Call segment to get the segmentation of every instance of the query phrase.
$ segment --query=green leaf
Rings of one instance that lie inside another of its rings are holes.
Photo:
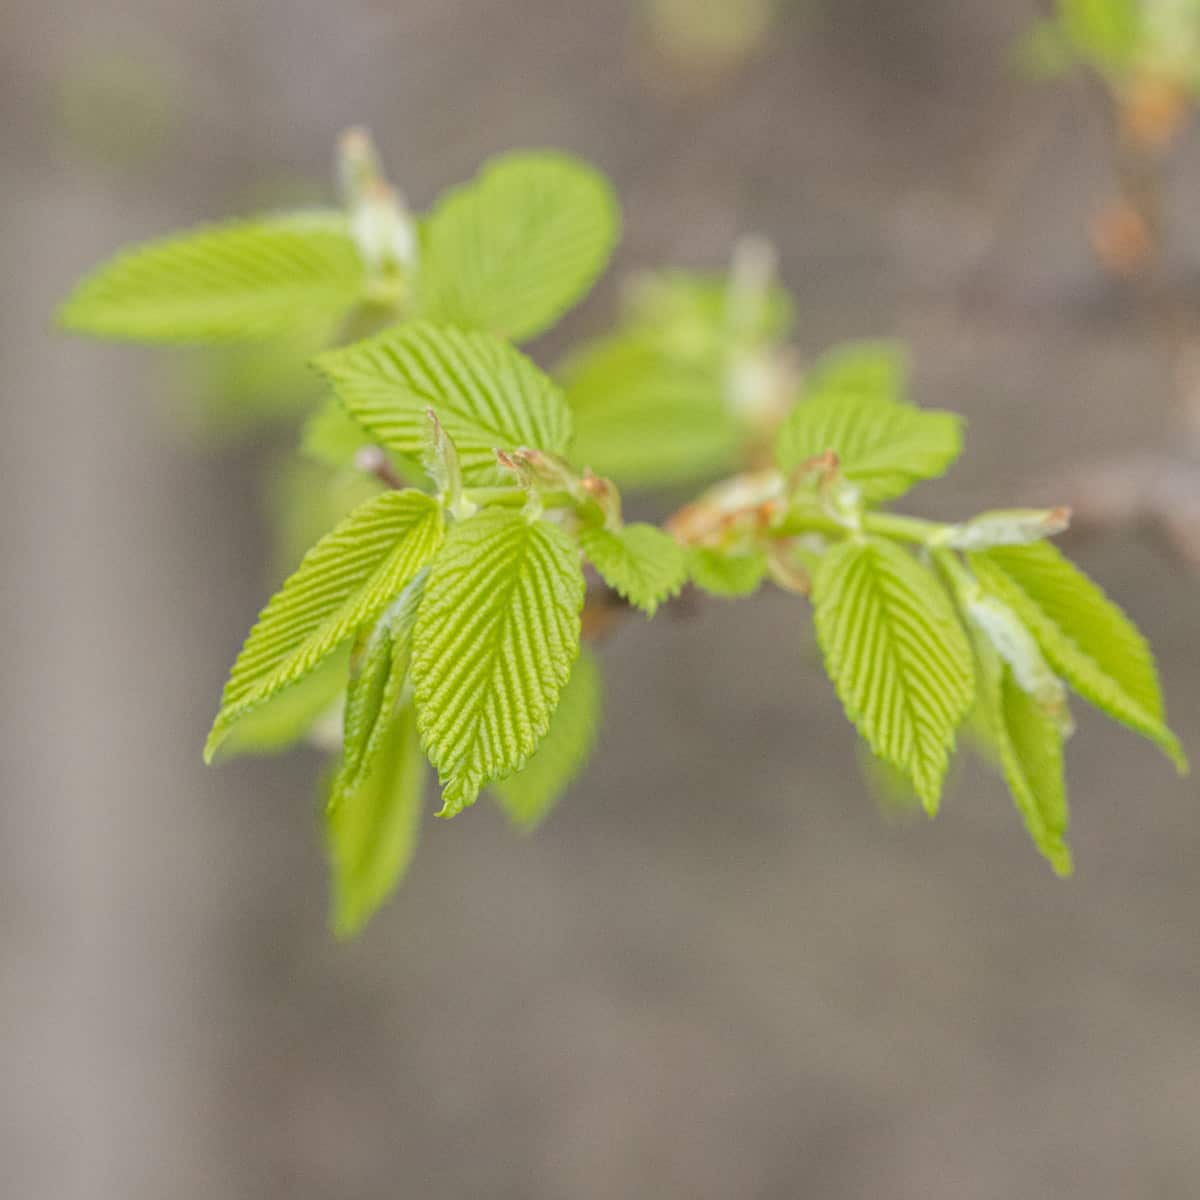
[[[359,506],[387,490],[377,479],[354,470],[334,470],[297,455],[288,455],[271,464],[266,477],[266,508],[272,534],[271,581],[279,584],[295,570],[307,551]]]
[[[349,647],[344,645],[307,675],[249,712],[234,725],[222,743],[217,757],[221,760],[242,755],[269,755],[286,750],[307,736],[315,724],[339,709],[349,674]]]
[[[576,661],[545,735],[536,751],[523,768],[492,785],[496,798],[514,825],[527,830],[534,828],[546,818],[561,796],[587,763],[594,745],[601,717],[602,695],[600,672],[593,656],[584,649]]]
[[[344,314],[366,296],[366,273],[341,215],[321,212],[215,225],[130,248],[86,276],[60,310],[58,319],[65,328],[102,337],[174,342],[250,340],[285,334],[299,326]]]
[[[905,402],[910,368],[908,351],[902,342],[881,339],[852,341],[836,346],[821,356],[808,371],[805,381],[805,398],[810,401],[821,397],[863,401],[868,400]]]
[[[334,388],[347,411],[386,448],[419,460],[430,428],[425,410],[432,407],[458,450],[467,484],[504,484],[512,481],[496,464],[494,450],[527,446],[562,455],[566,451],[572,432],[570,411],[557,387],[529,359],[503,341],[488,334],[468,334],[419,322],[396,329],[355,345],[320,356],[315,362]]]
[[[675,356],[694,360],[739,349],[760,347],[784,338],[793,322],[793,306],[787,291],[769,281],[762,292],[751,297],[738,296],[734,278],[729,274],[714,275],[679,271],[660,271],[636,275],[629,291],[627,325]]]
[[[325,819],[327,843],[332,873],[331,923],[339,938],[355,936],[402,880],[412,860],[419,831],[423,785],[425,771],[412,704],[403,704],[382,728],[372,771],[352,793],[344,796],[339,804],[327,808]]]
[[[567,400],[574,415],[575,432],[571,460],[628,487],[663,485],[711,478],[735,464],[746,435],[724,397],[722,365],[710,358],[691,360],[667,354],[652,338],[640,333],[636,335],[620,334],[599,340],[570,358],[561,369]]]
[[[474,180],[447,193],[423,224],[417,313],[427,319],[525,341],[551,325],[587,292],[606,265],[619,234],[620,217],[617,201],[605,177],[584,162],[556,152],[514,152],[491,160]]]
[[[522,767],[545,733],[578,650],[584,582],[577,548],[561,528],[511,509],[491,508],[453,526],[432,571],[415,632],[412,670],[422,741],[443,785],[443,816],[452,816],[474,803],[481,787]]]
[[[611,530],[597,527],[585,528],[579,533],[579,542],[585,554],[606,581],[628,602],[652,617],[660,603],[678,593],[688,578],[688,565],[685,551],[674,538],[651,525],[638,523]]]
[[[865,785],[884,816],[893,818],[906,817],[921,808],[921,803],[907,774],[887,760],[876,755],[861,736],[858,741],[858,763]]]
[[[335,807],[351,798],[370,776],[383,744],[383,735],[395,713],[408,672],[415,621],[428,573],[426,567],[414,577],[381,617],[367,640],[352,671],[346,697],[341,766],[333,784],[329,805]]]
[[[982,630],[974,631],[977,669],[977,709],[990,749],[996,756],[1014,800],[1034,844],[1061,877],[1072,873],[1071,855],[1065,840],[1069,819],[1063,760],[1063,735],[1059,721],[1038,699],[1019,684],[1011,666],[1004,662]]]
[[[821,558],[812,582],[816,632],[828,670],[849,717],[876,754],[907,772],[928,813],[935,813],[956,730],[971,705],[974,685],[970,647],[950,600],[936,577],[899,546],[886,541],[851,539],[831,547]]]
[[[431,560],[442,540],[442,512],[433,500],[415,491],[389,492],[360,506],[307,554],[298,569],[270,601],[249,636],[233,668],[204,753],[208,762],[235,723],[267,699],[307,674],[339,646],[377,618],[421,568]]]
[[[1028,545],[1001,547],[969,554],[969,562],[981,584],[1009,605],[1035,637],[1051,666],[1077,693],[1116,720],[1156,743],[1184,774],[1188,763],[1178,741],[1166,725],[1164,707],[1152,652],[1140,632],[1102,590],[1047,542]]]
[[[830,450],[837,455],[842,476],[860,489],[865,503],[874,504],[897,498],[917,482],[941,476],[961,453],[963,420],[957,414],[922,409],[882,398],[867,391],[844,393],[836,390],[823,391],[797,405],[790,413],[777,439],[777,456],[780,467],[787,473]]]
[[[758,589],[767,571],[767,557],[760,552],[732,553],[709,547],[693,547],[688,552],[688,566],[692,581],[697,587],[713,595],[725,598],[737,598],[751,595]]]
[[[341,468],[353,466],[356,454],[363,448],[373,444],[371,436],[346,410],[335,396],[325,399],[301,429],[301,448],[306,456],[325,465]]]
[[[1120,72],[1129,67],[1138,47],[1141,28],[1141,14],[1139,0],[1059,0],[1060,21],[1067,36],[1080,52],[1102,70]]]

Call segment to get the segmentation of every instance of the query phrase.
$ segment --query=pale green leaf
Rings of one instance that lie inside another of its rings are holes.
[[[436,552],[442,537],[442,512],[432,499],[414,491],[389,492],[360,506],[306,555],[300,566],[268,604],[248,638],[234,666],[204,753],[209,761],[237,720],[317,666],[323,659],[377,618]]]
[[[746,435],[724,396],[722,365],[709,357],[694,360],[666,353],[653,337],[619,334],[597,341],[568,359],[561,372],[575,427],[572,460],[626,486],[655,486],[709,478],[735,466]]]
[[[797,405],[790,413],[777,439],[777,459],[785,473],[832,450],[837,456],[842,476],[860,489],[865,503],[874,504],[897,498],[917,482],[942,475],[960,454],[962,443],[962,419],[957,414],[923,409],[886,399],[867,391],[842,393],[836,390],[822,391]]]
[[[475,179],[447,193],[423,224],[417,312],[422,318],[524,340],[544,330],[583,297],[604,269],[619,235],[619,207],[608,181],[589,164],[557,152],[515,152],[490,160]]]
[[[804,383],[805,398],[810,402],[820,397],[848,400],[869,400],[905,402],[910,368],[907,348],[900,342],[880,339],[845,342],[831,349],[816,360],[808,371]]]
[[[730,553],[719,549],[706,547],[693,547],[688,552],[688,565],[692,582],[703,591],[724,598],[737,598],[754,594],[767,574],[767,557],[759,552],[742,552]]]
[[[249,712],[235,724],[222,742],[217,757],[223,759],[244,755],[265,755],[278,753],[291,747],[306,737],[314,725],[339,709],[349,674],[349,648],[347,644],[322,661],[314,670]]]
[[[823,554],[812,582],[816,632],[828,670],[849,717],[875,753],[907,772],[928,813],[935,813],[956,730],[972,703],[974,686],[970,646],[950,600],[937,578],[903,549],[888,541],[851,539],[832,547]]]
[[[451,817],[474,802],[481,787],[523,766],[544,735],[578,651],[584,583],[577,547],[561,528],[511,509],[491,508],[453,526],[432,570],[416,626],[412,670],[422,741],[443,785],[443,815]]]
[[[404,703],[382,728],[372,771],[354,790],[325,812],[326,840],[331,861],[332,881],[331,924],[339,937],[355,936],[402,880],[413,858],[419,830],[425,769],[412,705]]]
[[[578,534],[581,548],[606,582],[631,604],[652,616],[662,602],[677,594],[688,578],[688,565],[685,551],[674,538],[653,526],[639,523],[613,530],[597,527],[585,528]]]
[[[342,761],[332,789],[330,805],[334,807],[349,800],[370,776],[383,745],[383,735],[396,711],[408,672],[415,621],[429,569],[424,567],[407,585],[380,618],[358,655],[351,673],[344,711]]]
[[[1008,604],[1036,638],[1051,666],[1077,693],[1115,719],[1156,743],[1184,773],[1188,769],[1185,755],[1167,725],[1153,654],[1140,632],[1104,592],[1049,543],[1041,542],[1028,545],[1000,547],[968,555],[970,564],[981,584]]]
[[[787,291],[772,282],[747,305],[747,298],[738,294],[730,274],[716,275],[678,271],[648,272],[635,277],[628,292],[626,325],[673,355],[694,360],[735,350],[758,347],[783,339],[793,321],[792,303]]]
[[[327,397],[305,423],[301,431],[300,445],[304,454],[315,461],[338,468],[352,467],[356,454],[364,448],[373,444],[371,436],[346,410],[335,396]]]
[[[388,449],[419,460],[430,428],[425,410],[432,408],[457,448],[467,484],[512,482],[496,464],[494,450],[526,446],[562,455],[566,450],[572,434],[571,414],[557,386],[524,355],[496,337],[419,323],[396,329],[350,347],[325,354],[316,360],[350,415]]]
[[[1011,666],[1000,657],[984,632],[977,630],[974,637],[977,669],[977,711],[989,748],[996,758],[1034,844],[1059,875],[1069,875],[1072,870],[1071,854],[1065,840],[1069,818],[1064,772],[1062,728],[1056,716],[1019,684]]]
[[[891,818],[903,818],[921,809],[921,803],[907,774],[889,761],[875,754],[867,742],[860,737],[858,741],[858,761],[865,785],[884,816]]]
[[[310,215],[270,217],[207,227],[128,249],[86,276],[60,310],[58,319],[65,328],[102,337],[158,341],[220,341],[259,339],[287,333],[299,326],[344,314],[366,296],[367,281],[363,266],[341,215],[321,212]]]
[[[359,471],[348,469],[336,470],[298,455],[289,455],[271,464],[266,477],[265,502],[272,536],[271,583],[280,583],[292,573],[310,548],[348,516],[357,507],[387,490],[378,480]]]
[[[586,649],[581,652],[572,669],[546,733],[533,755],[523,768],[494,784],[492,790],[512,823],[523,829],[532,829],[542,822],[586,764],[595,743],[601,717],[602,689],[599,669],[593,656]]]
[[[339,322],[324,316],[265,340],[200,345],[172,354],[165,362],[172,416],[188,437],[216,447],[243,440],[265,428],[288,423],[310,410],[320,391],[320,382],[308,365],[312,356],[327,347],[335,337]]]

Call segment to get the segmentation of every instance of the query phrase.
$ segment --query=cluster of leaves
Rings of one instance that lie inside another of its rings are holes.
[[[1048,76],[1059,75],[1080,64],[1093,69],[1118,90],[1128,90],[1141,80],[1159,80],[1193,95],[1200,91],[1200,3],[1195,0],[1057,0],[1053,13],[1039,20],[1028,34],[1022,49],[1022,60],[1035,73]]]
[[[689,583],[716,596],[749,595],[765,581],[810,597],[819,646],[846,713],[874,754],[901,774],[934,814],[958,732],[968,721],[1003,772],[1035,843],[1060,873],[1070,869],[1062,746],[1069,729],[1066,687],[1184,761],[1165,720],[1152,657],[1140,635],[1104,594],[1042,539],[1064,527],[1063,513],[1011,510],[948,526],[881,511],[915,484],[942,474],[961,452],[962,420],[908,402],[904,356],[891,344],[861,343],[827,354],[800,380],[781,348],[790,308],[757,255],[728,282],[663,275],[639,287],[619,330],[570,359],[559,384],[511,344],[561,315],[596,278],[616,237],[616,207],[602,176],[559,154],[509,154],[415,222],[357,146],[348,211],[217,227],[123,254],[85,281],[63,310],[70,327],[110,337],[214,338],[285,333],[296,319],[373,307],[388,316],[384,330],[315,359],[332,396],[304,430],[305,445],[326,462],[369,466],[361,491],[335,498],[352,509],[311,548],[259,617],[231,671],[205,757],[278,748],[312,735],[337,753],[327,779],[326,829],[334,880],[334,927],[355,932],[393,889],[413,856],[428,762],[441,783],[441,816],[458,815],[487,789],[518,826],[535,826],[586,760],[601,717],[598,665],[580,642],[589,573],[648,617]],[[662,528],[623,520],[618,484],[698,477],[759,458],[761,463],[709,489]]]

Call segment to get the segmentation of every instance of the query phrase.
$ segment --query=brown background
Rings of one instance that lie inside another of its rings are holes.
[[[502,147],[556,144],[590,156],[616,178],[628,224],[618,266],[721,263],[736,232],[759,229],[777,241],[807,351],[844,337],[900,332],[914,343],[922,399],[970,414],[969,451],[951,478],[916,495],[917,510],[939,516],[1027,498],[1027,484],[1082,453],[1152,446],[1167,436],[1167,366],[1096,274],[1082,230],[1106,180],[1099,126],[1071,88],[1036,89],[1013,78],[1007,58],[1026,6],[981,0],[839,0],[791,6],[764,53],[713,89],[680,89],[639,39],[630,6],[604,0],[230,0],[7,0],[0,10],[0,788],[0,1194],[106,1200],[428,1197],[1188,1197],[1200,1194],[1200,823],[1194,782],[1179,781],[1150,747],[1083,712],[1070,752],[1078,878],[1059,884],[1031,850],[998,782],[964,764],[936,824],[882,820],[855,770],[854,740],[813,660],[805,605],[776,593],[739,606],[708,605],[693,623],[630,624],[603,653],[611,691],[606,733],[595,767],[536,838],[513,837],[486,805],[449,824],[431,823],[407,889],[356,945],[335,945],[324,929],[325,883],[310,788],[315,756],[203,770],[198,753],[226,667],[267,586],[257,480],[264,449],[208,452],[187,444],[167,417],[153,356],[53,336],[48,315],[73,278],[119,243],[251,206],[260,180],[324,179],[336,131],[366,121],[418,207]],[[1169,706],[1186,745],[1200,756],[1198,585],[1143,544],[1112,540],[1082,549],[1082,559],[1143,623],[1162,659]],[[104,115],[71,87],[105,62],[147,77],[147,104],[123,109],[134,144],[144,122],[153,151],[126,157],[78,127]],[[1200,247],[1195,143],[1184,154],[1173,199],[1181,246]],[[603,324],[612,312],[612,280],[543,350]]]

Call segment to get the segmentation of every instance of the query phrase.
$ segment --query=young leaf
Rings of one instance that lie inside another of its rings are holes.
[[[723,394],[721,362],[706,355],[696,359],[669,354],[649,335],[617,334],[600,340],[568,359],[561,369],[567,400],[574,415],[575,433],[571,458],[621,485],[640,486],[668,484],[708,478],[734,465],[745,434]]]
[[[1059,722],[1036,697],[1019,685],[1011,667],[1001,659],[983,630],[974,630],[977,671],[977,712],[990,748],[995,753],[1017,807],[1035,845],[1061,877],[1072,873],[1071,855],[1065,840],[1069,817],[1064,774],[1062,729]]]
[[[906,402],[909,368],[908,352],[902,343],[886,340],[861,340],[841,344],[823,354],[808,371],[804,387],[806,401],[811,401],[821,397],[836,397],[842,400]]]
[[[168,342],[250,340],[288,333],[298,325],[341,316],[365,297],[368,279],[342,216],[325,212],[225,223],[125,250],[84,279],[59,311],[59,321],[70,330],[105,337]]]
[[[453,526],[432,571],[415,628],[412,670],[422,742],[443,784],[443,816],[453,816],[475,802],[481,787],[523,766],[545,733],[578,651],[584,584],[577,548],[561,528],[511,509],[491,508]]]
[[[529,831],[542,822],[577,775],[581,772],[592,752],[601,718],[602,694],[600,672],[593,656],[585,648],[576,660],[544,738],[524,767],[492,785],[496,798],[514,825]]]
[[[851,539],[831,547],[821,558],[813,579],[815,627],[828,670],[849,717],[875,753],[907,772],[928,813],[935,813],[956,730],[971,705],[974,685],[970,647],[950,600],[936,577],[899,546],[887,541]]]
[[[204,753],[209,762],[221,743],[242,716],[303,676],[367,624],[373,622],[415,574],[432,559],[442,539],[442,509],[428,497],[414,491],[392,491],[362,505],[308,553],[298,569],[270,601],[249,636],[233,668]]]
[[[417,312],[423,318],[525,341],[552,324],[587,292],[604,268],[617,239],[620,222],[618,204],[606,179],[590,166],[567,155],[553,152],[515,152],[491,160],[474,180],[448,193],[424,222]]]
[[[724,598],[737,598],[751,595],[757,590],[766,574],[767,568],[767,557],[760,552],[730,553],[714,548],[694,547],[688,551],[688,566],[692,582],[703,591]]]
[[[249,712],[234,725],[222,743],[217,757],[222,760],[241,755],[268,755],[286,750],[304,738],[319,720],[335,712],[340,721],[340,701],[345,691],[349,672],[349,647],[344,645],[307,675]]]
[[[842,476],[861,490],[865,503],[874,504],[897,498],[917,482],[942,475],[960,453],[962,444],[962,420],[957,414],[922,409],[882,398],[867,391],[842,393],[833,388],[800,403],[793,409],[780,431],[776,445],[779,465],[786,473],[832,450],[836,454]]]
[[[414,627],[428,572],[426,567],[410,581],[375,626],[351,675],[346,697],[341,766],[334,781],[329,803],[332,808],[349,801],[369,778],[382,749],[384,735],[396,710],[408,671]]]
[[[676,356],[692,358],[724,353],[734,348],[759,347],[784,338],[793,322],[793,304],[786,290],[762,275],[752,281],[753,294],[748,296],[739,289],[740,279],[735,274],[709,274],[669,270],[644,273],[634,277],[627,298],[627,326]]]
[[[425,445],[429,423],[425,410],[432,408],[456,445],[466,484],[504,484],[510,481],[495,463],[494,449],[527,446],[562,455],[571,439],[571,414],[558,388],[524,355],[496,337],[417,322],[319,357],[316,361],[351,416],[388,449],[419,460]]]
[[[403,704],[382,728],[373,770],[355,789],[325,811],[327,843],[332,873],[331,923],[338,937],[355,936],[401,881],[411,862],[418,837],[425,772],[412,704]]]
[[[1008,604],[1034,635],[1051,666],[1085,699],[1131,729],[1154,741],[1184,774],[1188,764],[1178,741],[1168,728],[1154,661],[1148,644],[1125,614],[1089,579],[1047,542],[1028,545],[1001,547],[969,554],[970,565],[982,585]]]
[[[593,527],[583,529],[579,535],[580,547],[604,579],[626,600],[652,617],[660,603],[677,594],[687,580],[688,566],[685,551],[674,538],[651,525],[631,524],[616,530]]]
[[[331,396],[323,401],[302,427],[299,447],[307,457],[326,465],[338,468],[352,467],[358,452],[373,443],[370,435],[346,410],[336,397]]]

